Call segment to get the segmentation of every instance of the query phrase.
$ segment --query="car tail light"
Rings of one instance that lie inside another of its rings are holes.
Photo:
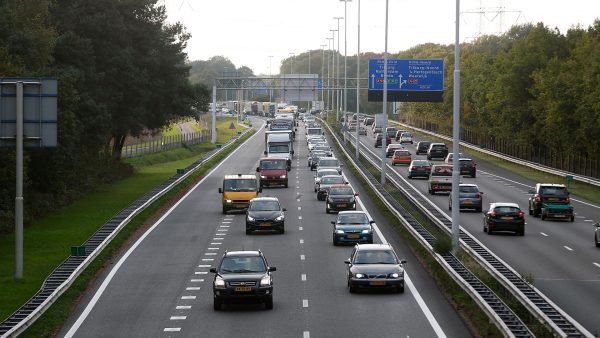
[[[431,170],[431,168],[432,167],[428,166],[423,167],[427,170]]]
[[[524,212],[523,211],[519,211],[518,213],[518,217],[521,218],[523,218],[524,214]]]
[[[477,198],[481,198],[481,194],[480,193],[476,193],[475,196]]]
[[[496,216],[496,212],[497,211],[493,210],[492,211],[488,213],[490,217],[495,218]]]
[[[570,197],[567,197],[565,201],[567,202],[565,203],[570,203]]]
[[[411,171],[415,170],[417,168],[414,166],[412,166],[408,169]]]
[[[535,201],[538,202],[542,202],[542,197],[538,195],[538,196],[535,197]]]

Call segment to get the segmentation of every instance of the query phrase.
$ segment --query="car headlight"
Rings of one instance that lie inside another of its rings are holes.
[[[364,234],[370,234],[371,232],[371,230],[369,229],[365,229],[364,231],[363,229],[361,233]]]
[[[361,273],[357,273],[353,276],[356,278],[364,278],[365,276],[365,275]]]
[[[388,276],[391,278],[399,278],[400,276],[400,274],[398,273],[393,273]]]
[[[284,179],[288,176],[285,175],[281,175],[280,178]]]
[[[227,198],[226,203],[232,203],[232,200],[228,199]]]
[[[344,234],[344,231],[343,230],[339,230],[339,229],[335,231],[337,234]]]
[[[266,276],[262,278],[260,282],[260,286],[270,286],[271,284],[271,280],[269,276]]]
[[[222,278],[217,276],[214,282],[214,286],[217,287],[225,287],[225,282]]]
[[[267,176],[262,175],[259,177],[263,179],[267,178]]]
[[[253,222],[251,221],[255,221],[255,218],[248,215],[247,218],[247,220]]]
[[[281,215],[276,218],[275,217],[275,221],[283,221],[284,219],[284,215]]]

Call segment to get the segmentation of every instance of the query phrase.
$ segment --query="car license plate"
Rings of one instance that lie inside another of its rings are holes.
[[[236,287],[235,290],[237,292],[248,292],[252,290],[252,288],[247,286],[243,287]]]
[[[504,216],[502,217],[501,218],[501,219],[506,220],[511,220],[514,218],[510,216]]]
[[[369,283],[371,284],[369,285],[376,286],[382,286],[386,284],[386,282],[384,281],[374,281]]]
[[[556,215],[553,216],[557,218],[562,218],[566,216],[567,215],[560,214],[558,214]]]
[[[352,234],[348,235],[347,234],[347,238],[352,239],[356,239],[360,238],[360,235]]]
[[[343,203],[339,204],[338,203],[338,207],[347,207],[347,204]]]
[[[547,199],[550,201],[555,201],[559,199],[557,198],[551,197]]]
[[[267,227],[271,226],[271,223],[269,222],[261,222],[260,225],[262,227]]]
[[[472,204],[472,201],[468,199],[466,199],[462,202],[465,204]]]

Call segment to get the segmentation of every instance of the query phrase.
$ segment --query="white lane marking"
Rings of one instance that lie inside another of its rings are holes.
[[[299,230],[302,231],[303,229],[302,225],[301,227],[300,225]]]
[[[447,337],[445,333],[431,312],[429,308],[412,282],[408,274],[405,269],[405,283],[408,288],[428,320],[432,328],[439,338],[445,338]],[[387,244],[388,243],[379,228],[376,224],[373,225],[378,237],[379,237],[383,244]],[[356,199],[361,208],[367,215],[369,219],[373,219],[367,210],[359,197],[356,198]]]
[[[209,247],[208,250],[219,250],[219,248],[211,247]]]
[[[233,222],[229,221],[222,221],[222,224],[230,224]]]
[[[543,232],[540,232],[540,234],[546,237],[550,236],[549,235]]]
[[[585,219],[584,222],[594,222],[594,220],[589,219]],[[582,217],[580,218],[584,218],[586,217]]]
[[[194,186],[150,227],[129,249],[113,267],[81,314],[73,325],[66,334],[64,338],[72,338],[89,314],[114,277],[117,272],[130,255],[163,220],[167,217],[191,194],[209,177],[233,156],[249,142],[259,135],[264,127],[264,123],[259,129],[257,133],[250,137],[237,148],[228,155]]]
[[[302,274],[301,277],[301,279],[302,281],[306,281],[307,279],[306,274]]]
[[[205,271],[196,271],[195,274],[198,275],[206,275],[209,273]]]
[[[223,240],[224,238],[215,237],[215,238],[212,239],[214,240]]]
[[[600,268],[600,264],[595,262],[592,263],[597,267]]]
[[[196,299],[196,296],[189,295],[187,296],[182,296],[181,299],[184,300],[191,300]]]
[[[304,331],[303,334],[303,338],[310,338],[310,332],[308,331]]]
[[[301,186],[296,186],[297,189],[301,188],[299,187]]]
[[[303,299],[303,307],[306,308],[308,307],[308,301],[307,299]]]
[[[219,236],[224,236],[228,234],[224,233],[221,233],[217,232],[216,235]]]
[[[221,225],[220,228],[228,228],[231,226],[227,225]]]
[[[201,260],[204,261],[213,261],[215,260],[211,258],[209,259],[205,258]]]
[[[217,255],[217,253],[210,252],[208,252],[206,253],[204,254],[208,256],[214,255]]]
[[[299,206],[297,207],[300,212],[301,208],[301,207]]]
[[[305,240],[301,239],[299,240],[300,244],[303,244],[305,242],[303,241]]]
[[[189,305],[185,305],[187,306],[176,306],[177,311],[178,310],[182,310],[191,309],[191,306]]]
[[[204,282],[204,279],[191,279],[190,282],[195,283]]]
[[[186,316],[172,316],[171,315],[170,320],[184,320],[188,317]]]
[[[186,291],[196,291],[202,289],[199,287],[186,287]]]
[[[163,332],[180,332],[181,330],[181,328],[164,328]]]
[[[302,220],[302,216],[298,216],[298,219],[301,220]]]
[[[569,251],[573,251],[573,249],[567,246],[562,246]]]
[[[223,243],[217,242],[212,242],[209,244],[214,245],[220,245]]]
[[[300,255],[300,259],[302,260],[305,260],[305,255]]]
[[[206,265],[202,264],[204,265],[198,265],[199,268],[209,268],[212,266],[210,265]]]

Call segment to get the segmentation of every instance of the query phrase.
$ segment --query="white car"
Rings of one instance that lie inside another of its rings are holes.
[[[413,144],[413,138],[411,133],[407,132],[403,132],[400,137],[399,141],[401,144],[404,143],[408,143]]]

